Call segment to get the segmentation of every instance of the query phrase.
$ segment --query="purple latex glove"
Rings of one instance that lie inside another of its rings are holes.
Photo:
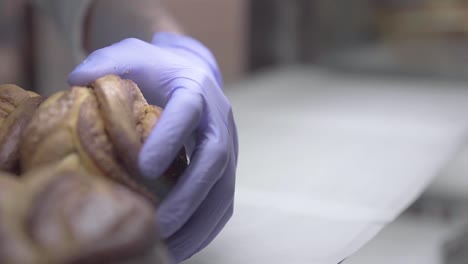
[[[233,201],[238,150],[237,135],[230,103],[224,94],[221,87],[222,83],[218,68],[214,58],[208,49],[192,38],[169,33],[157,33],[151,44],[137,39],[127,39],[105,48],[95,51],[70,74],[69,81],[71,85],[87,85],[96,79],[107,74],[115,74],[134,81],[138,85],[149,102],[166,108],[161,117],[142,149],[139,159],[140,169],[145,178],[156,179],[166,170],[184,144],[187,148],[190,158],[190,165],[177,184],[161,204],[158,210],[158,220],[163,237],[167,239],[170,252],[176,262],[185,260],[209,244],[222,229],[233,213]]]

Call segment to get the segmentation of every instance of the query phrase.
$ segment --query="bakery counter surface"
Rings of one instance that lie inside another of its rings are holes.
[[[235,211],[232,219],[220,235],[209,247],[186,262],[186,264],[277,263],[304,264],[335,264],[358,251],[386,226],[397,218],[406,207],[415,200],[464,145],[468,130],[468,90],[463,83],[436,82],[339,74],[313,68],[287,68],[267,72],[227,88],[227,94],[232,101],[240,135],[240,150]],[[408,245],[414,244],[414,239],[408,238]]]

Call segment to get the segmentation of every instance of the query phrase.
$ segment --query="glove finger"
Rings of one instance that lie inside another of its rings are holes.
[[[178,242],[187,242],[190,238],[191,235],[189,234],[182,236],[185,240],[174,238],[169,238],[167,241],[169,249],[170,254],[176,263],[186,260],[194,255],[199,252],[211,243],[221,231],[227,223],[233,214],[233,203],[230,204],[224,214],[220,219],[218,223],[214,225],[213,231],[207,231],[208,236],[204,241],[201,239],[195,241],[193,239],[191,243],[182,244]],[[203,242],[200,245],[201,240]]]
[[[104,76],[109,74],[122,75],[123,71],[120,62],[106,55],[108,53],[115,48],[108,47],[94,52],[71,72],[68,77],[68,81],[70,85],[85,86],[90,84],[97,79]]]
[[[210,241],[217,235],[216,228],[220,229],[226,224],[228,219],[232,216],[232,208],[234,196],[235,176],[234,167],[234,160],[231,158],[229,166],[222,178],[216,183],[206,198],[186,224],[179,229],[176,233],[167,239],[171,253],[179,260],[184,260],[197,252],[204,242]]]
[[[95,80],[108,74],[113,74],[121,76],[133,72],[133,65],[140,65],[144,62],[152,61],[148,59],[154,51],[155,47],[148,43],[137,39],[126,39],[110,46],[97,50],[92,53],[68,75],[68,81],[70,85],[78,85],[83,86],[91,84]]]
[[[227,168],[232,173],[234,173],[234,168],[227,167],[232,165],[232,146],[231,139],[227,138],[228,134],[224,126],[215,126],[214,124],[209,124],[207,129],[208,131],[203,132],[202,138],[199,144],[196,148],[189,166],[167,197],[162,202],[158,210],[158,221],[161,227],[161,234],[166,238],[172,235],[186,223],[202,203],[217,182],[225,173]]]
[[[162,175],[172,162],[186,142],[190,143],[190,139],[200,123],[204,107],[203,99],[200,94],[190,89],[180,88],[175,88],[160,118],[153,129],[142,148],[139,157],[139,167],[143,176],[150,179],[156,178]]]
[[[196,249],[195,253],[200,251],[204,249],[206,247],[214,240],[224,227],[232,216],[234,211],[234,203],[233,201],[227,210],[224,215],[215,227],[207,237],[207,239]]]

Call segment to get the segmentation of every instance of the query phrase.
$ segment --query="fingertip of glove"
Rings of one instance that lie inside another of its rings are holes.
[[[119,71],[120,69],[116,63],[100,53],[93,53],[81,63],[70,73],[68,77],[68,81],[70,85],[88,85],[98,78],[104,76],[108,74],[115,74],[119,75],[121,73]]]
[[[145,150],[145,148],[143,148],[140,153],[138,161],[139,163],[140,172],[144,178],[151,179],[157,179],[162,173],[162,172],[156,164],[157,164],[156,159],[151,151]]]
[[[67,80],[68,84],[72,86],[79,85],[85,85],[87,84],[83,82],[81,76],[83,75],[80,72],[75,70],[76,71],[71,72],[68,76]]]
[[[144,157],[140,156],[139,161],[139,166],[141,175],[145,178],[150,179],[156,179],[158,174],[155,172],[154,168],[150,164],[151,161]]]
[[[95,65],[91,65],[85,61],[84,62],[78,65],[68,76],[68,83],[73,86],[74,85],[88,85],[97,78],[97,71],[92,68],[96,68]]]

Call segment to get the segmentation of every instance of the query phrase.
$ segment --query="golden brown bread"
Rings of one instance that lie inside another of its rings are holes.
[[[7,171],[13,173],[18,173],[19,151],[18,147],[24,128],[30,120],[34,112],[42,100],[38,95],[28,92],[17,86],[13,85],[0,85],[0,170]]]
[[[122,186],[101,177],[90,176],[77,170],[79,165],[76,157],[69,157],[58,166],[44,167],[21,179],[15,179],[7,175],[0,175],[0,186],[8,187],[7,194],[0,197],[0,263],[14,264],[117,263],[128,260],[132,263],[147,263],[144,257],[151,254],[153,263],[167,263],[167,258],[154,221],[155,210],[147,200]]]
[[[106,130],[110,140],[116,151],[117,159],[121,161],[129,174],[135,179],[140,182],[144,182],[146,186],[150,186],[156,196],[161,198],[165,196],[168,191],[175,183],[187,166],[187,157],[184,149],[181,149],[178,155],[162,177],[158,180],[154,180],[146,181],[140,176],[138,166],[138,155],[142,145],[151,132],[162,113],[162,109],[153,105],[149,105],[136,84],[129,80],[123,80],[119,77],[114,75],[107,75],[95,81],[91,86],[95,92]]]
[[[109,177],[154,201],[161,197],[171,178],[181,174],[186,167],[187,161],[183,150],[171,166],[166,174],[157,184],[151,188],[152,192],[145,188],[144,180],[140,175],[138,167],[138,155],[144,141],[158,120],[162,110],[148,104],[136,85],[132,82],[113,75],[108,75],[95,81],[90,88],[86,87],[73,87],[66,91],[56,94],[49,98],[40,106],[31,122],[25,130],[23,142],[21,146],[21,169],[23,173],[35,168],[59,162],[68,155],[77,154],[84,169],[89,173]]]
[[[140,176],[137,160],[141,147],[162,113],[162,109],[148,104],[138,88],[133,82],[110,75],[97,80],[89,87],[74,87],[55,94],[45,100],[16,86],[0,86],[0,263],[16,264],[139,263],[167,264],[165,248],[158,234],[155,219],[155,202],[163,197],[188,165],[184,149],[156,184],[149,184]],[[9,174],[2,174],[1,170],[20,174],[18,179]]]

